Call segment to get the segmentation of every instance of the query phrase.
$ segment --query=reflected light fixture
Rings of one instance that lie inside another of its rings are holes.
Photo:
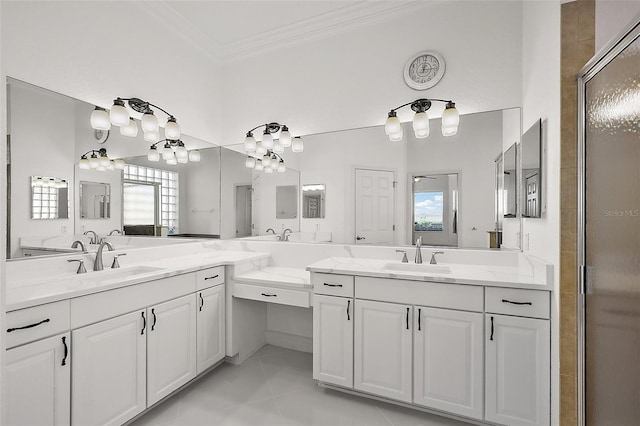
[[[421,139],[428,137],[430,133],[429,117],[427,112],[431,107],[433,102],[441,102],[445,103],[445,109],[442,115],[442,126],[441,130],[443,136],[452,136],[457,133],[459,122],[459,114],[453,101],[440,99],[427,99],[423,98],[402,105],[391,110],[388,115],[385,125],[385,132],[393,143],[403,140],[403,129],[396,112],[397,110],[406,106],[410,106],[415,113],[412,123],[414,132],[416,138]]]
[[[302,138],[298,137],[293,138],[287,126],[276,122],[272,122],[259,125],[246,132],[246,134],[243,145],[248,157],[245,163],[246,167],[259,171],[264,171],[269,174],[275,171],[282,173],[286,171],[284,160],[280,154],[284,153],[286,148],[290,148],[292,152],[303,152],[304,144]],[[261,140],[257,141],[254,137],[253,132],[262,127],[264,127]]]
[[[269,149],[264,156],[257,158],[251,155],[248,156],[245,162],[245,167],[251,169],[258,171],[263,171],[266,173],[272,173],[275,171],[282,173],[286,172],[286,166],[282,157],[277,153]]]
[[[101,171],[106,171],[123,170],[126,162],[122,159],[110,159],[107,154],[107,151],[104,147],[99,150],[91,150],[82,155],[78,163],[79,169],[84,170],[89,170],[91,169]]]
[[[147,156],[148,161],[157,162],[162,158],[169,165],[184,164],[190,162],[198,163],[201,159],[200,151],[194,150],[189,151],[181,140],[167,139],[163,139],[152,144],[149,149]],[[163,144],[159,150],[156,145]]]

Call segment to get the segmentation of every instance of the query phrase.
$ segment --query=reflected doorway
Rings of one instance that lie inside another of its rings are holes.
[[[412,242],[414,245],[418,237],[422,237],[422,244],[438,246],[458,246],[458,173],[450,174],[425,174],[412,176],[412,210],[413,214],[412,221]]]
[[[235,189],[236,197],[235,196],[236,206],[235,210],[236,214],[236,238],[239,238],[251,236],[252,212],[252,185],[236,185]]]

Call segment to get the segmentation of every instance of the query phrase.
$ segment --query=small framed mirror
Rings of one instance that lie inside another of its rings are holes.
[[[524,198],[524,206],[523,217],[532,218],[541,218],[542,194],[542,121],[538,120],[523,134],[522,141],[522,169],[521,188]]]
[[[502,195],[503,200],[504,218],[513,218],[517,217],[518,180],[517,173],[517,144],[515,143],[505,151],[503,158],[504,178],[503,190]]]
[[[31,219],[65,219],[69,218],[69,179],[64,179],[51,177],[37,176],[31,176]]]
[[[281,219],[293,219],[297,218],[297,195],[298,187],[294,185],[290,185],[286,186],[276,186],[276,218]]]
[[[324,184],[307,184],[302,186],[302,218],[325,218],[325,194],[326,188]]]
[[[111,203],[110,196],[110,184],[93,182],[81,181],[80,184],[80,217],[87,219],[103,219],[110,218],[110,207]]]

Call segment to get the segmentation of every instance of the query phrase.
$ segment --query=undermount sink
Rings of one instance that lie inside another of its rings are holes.
[[[134,276],[157,272],[164,270],[166,268],[143,266],[136,266],[134,267],[130,267],[115,269],[106,269],[102,271],[97,272],[92,278],[103,280],[112,280],[129,278]]]
[[[388,271],[404,272],[415,273],[423,273],[446,274],[450,274],[451,270],[449,266],[441,265],[424,264],[406,263],[389,263],[384,265],[382,269]]]

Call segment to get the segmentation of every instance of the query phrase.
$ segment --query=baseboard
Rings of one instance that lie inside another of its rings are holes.
[[[267,344],[268,344],[289,349],[312,353],[313,349],[313,341],[310,337],[294,335],[280,332],[267,330],[265,335]]]

